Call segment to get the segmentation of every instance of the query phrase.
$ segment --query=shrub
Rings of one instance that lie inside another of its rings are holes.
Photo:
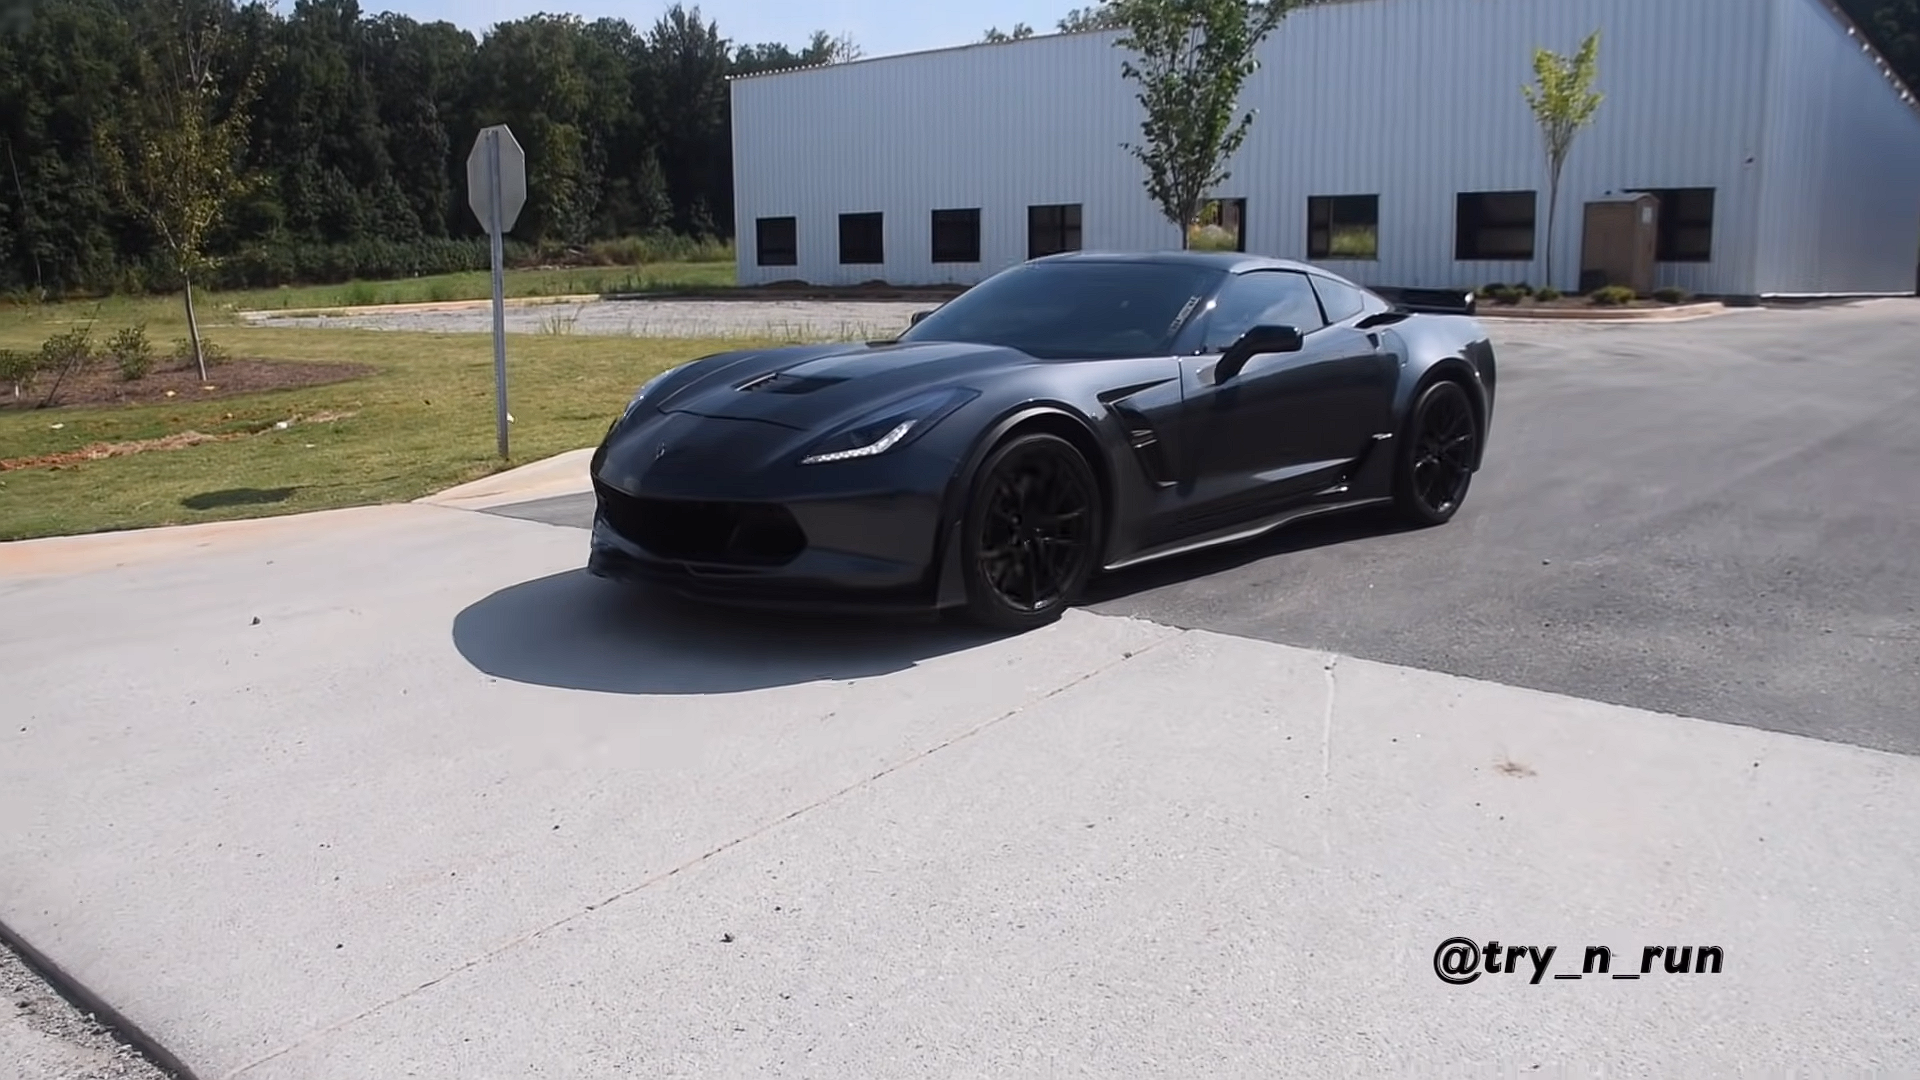
[[[10,389],[13,397],[17,399],[30,389],[39,371],[38,357],[30,353],[14,350],[0,349],[0,385]]]
[[[144,324],[122,328],[109,339],[105,347],[116,363],[121,378],[125,381],[133,381],[143,378],[152,371],[154,359],[152,344],[147,337]]]
[[[1512,286],[1512,290],[1518,297],[1523,298],[1535,296],[1535,291],[1532,286],[1524,282]]]
[[[1476,290],[1476,295],[1482,299],[1490,299],[1508,288],[1504,283],[1491,283],[1483,286]]]
[[[378,301],[376,286],[368,281],[355,280],[348,283],[339,295],[338,306],[347,307],[361,307],[373,305]]]
[[[89,329],[84,327],[51,336],[42,343],[37,364],[41,371],[82,370],[95,357]]]
[[[1615,285],[1603,287],[1594,291],[1590,296],[1590,301],[1593,305],[1611,307],[1626,306],[1636,299],[1636,292],[1629,287]]]
[[[169,357],[178,368],[188,369],[196,367],[193,344],[190,338],[175,339]],[[228,360],[229,356],[225,349],[203,334],[200,339],[201,354],[209,368]]]
[[[1550,302],[1562,299],[1564,294],[1559,290],[1551,286],[1543,286],[1533,294],[1536,300],[1542,302]]]
[[[1684,289],[1669,286],[1656,289],[1652,294],[1653,298],[1664,303],[1675,304],[1683,302],[1689,298],[1689,294]]]
[[[736,257],[732,243],[710,238],[696,238],[664,232],[653,234],[592,242],[585,248],[584,259],[592,264],[607,266],[633,266],[659,262],[731,262]]]
[[[1517,287],[1501,285],[1493,287],[1490,293],[1490,297],[1495,303],[1503,305],[1513,305],[1518,303],[1523,295]]]

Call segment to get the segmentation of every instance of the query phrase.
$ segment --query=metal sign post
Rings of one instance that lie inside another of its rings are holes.
[[[504,124],[482,129],[468,158],[469,205],[489,233],[491,254],[496,404],[497,450],[502,459],[509,458],[509,420],[505,357],[504,290],[504,234],[511,229],[526,199],[525,154]]]

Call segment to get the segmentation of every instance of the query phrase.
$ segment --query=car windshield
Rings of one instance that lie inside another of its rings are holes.
[[[943,306],[908,331],[900,340],[978,343],[1013,348],[1039,359],[1112,359],[1169,354],[1182,316],[1217,286],[1223,272],[1209,267],[1176,263],[1071,261],[1029,264],[995,275]]]

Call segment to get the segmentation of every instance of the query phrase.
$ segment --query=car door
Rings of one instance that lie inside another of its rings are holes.
[[[1377,336],[1353,327],[1353,318],[1330,323],[1307,273],[1288,270],[1257,270],[1240,274],[1223,286],[1205,317],[1200,354],[1182,359],[1187,435],[1193,451],[1187,519],[1191,532],[1202,532],[1266,513],[1337,483],[1370,443],[1377,424],[1375,405],[1390,398],[1396,360],[1381,351]],[[1255,325],[1287,325],[1302,331],[1304,345],[1298,352],[1257,355],[1228,379],[1217,378],[1221,352]]]

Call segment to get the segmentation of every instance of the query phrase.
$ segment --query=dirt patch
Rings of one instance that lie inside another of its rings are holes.
[[[141,379],[124,381],[109,362],[98,360],[61,380],[55,372],[42,373],[32,387],[15,399],[11,386],[0,387],[0,409],[38,409],[54,391],[52,407],[159,404],[221,399],[240,395],[331,384],[368,376],[378,370],[368,365],[328,362],[303,362],[254,359],[232,359],[208,366],[208,379],[202,383],[194,367],[155,370]]]
[[[95,1017],[71,1005],[7,947],[0,944],[0,988],[5,991],[0,1003],[0,1060],[5,1076],[59,1078],[63,1080],[167,1080],[169,1074],[142,1056],[138,1050],[124,1042]]]
[[[81,463],[148,452],[178,450],[213,442],[233,441],[301,425],[324,424],[352,417],[356,413],[325,411],[306,416],[296,415],[286,420],[261,425],[253,430],[215,434],[189,431],[153,439],[93,444],[75,450],[24,458],[0,459],[0,472],[30,468],[60,468]]]

